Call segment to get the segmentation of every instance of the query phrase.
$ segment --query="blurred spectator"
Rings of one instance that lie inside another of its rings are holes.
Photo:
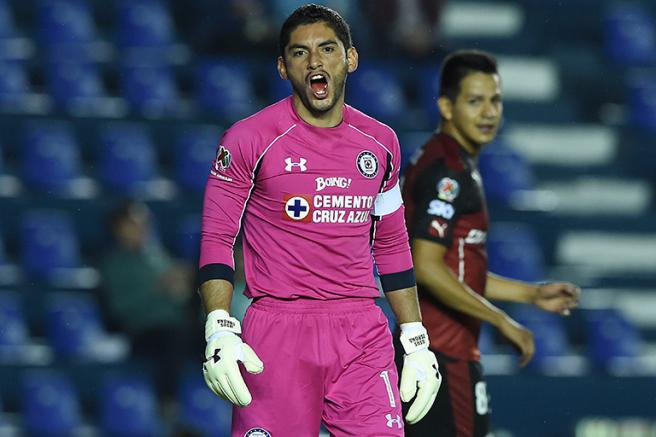
[[[369,39],[373,42],[372,49],[378,51],[379,55],[384,56],[406,55],[416,58],[425,58],[438,52],[442,52],[439,27],[442,10],[448,0],[362,0],[362,16],[369,20],[370,35]]]
[[[105,255],[101,265],[105,306],[114,325],[129,337],[134,357],[147,363],[152,370],[159,395],[165,400],[172,398],[177,387],[177,379],[186,360],[190,356],[193,336],[191,332],[193,317],[191,300],[193,287],[191,266],[171,258],[152,235],[150,211],[144,203],[130,200],[119,206],[111,215],[111,230],[116,245]]]

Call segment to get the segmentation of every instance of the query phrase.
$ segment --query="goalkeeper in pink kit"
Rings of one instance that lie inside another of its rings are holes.
[[[412,403],[405,420],[411,424],[421,419],[434,402],[441,380],[434,354],[427,349],[428,339],[418,308],[415,280],[399,186],[400,148],[393,130],[344,103],[345,78],[358,67],[358,53],[352,44],[349,27],[340,15],[324,6],[304,5],[291,14],[281,28],[277,71],[292,84],[292,95],[233,125],[222,137],[206,188],[203,208],[199,282],[207,318],[205,332],[207,344],[203,372],[208,386],[218,395],[233,402],[232,436],[317,437],[322,422],[332,436],[404,436],[401,400]],[[246,295],[253,299],[242,324],[228,314],[232,297],[234,267],[233,244],[242,230]],[[380,295],[373,273],[375,263],[383,289],[401,327],[401,341],[406,351],[400,384],[395,366],[392,340],[385,315],[373,302]]]

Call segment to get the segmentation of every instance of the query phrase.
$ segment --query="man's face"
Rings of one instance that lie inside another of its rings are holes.
[[[483,145],[491,142],[496,136],[500,123],[503,109],[500,80],[498,75],[479,72],[473,72],[464,77],[460,84],[460,91],[454,103],[446,97],[440,98],[440,109],[445,122],[443,130],[455,138],[471,153],[478,153]]]
[[[278,68],[282,78],[290,81],[295,95],[313,116],[319,116],[332,110],[337,103],[343,102],[344,87],[347,73],[354,71],[357,66],[357,53],[354,48],[346,49],[331,27],[325,21],[298,26],[291,34],[289,43],[285,49],[284,60],[281,56],[278,60]]]
[[[115,226],[115,235],[120,245],[130,250],[139,250],[143,248],[149,235],[150,221],[147,212],[134,208],[128,215],[122,218]]]

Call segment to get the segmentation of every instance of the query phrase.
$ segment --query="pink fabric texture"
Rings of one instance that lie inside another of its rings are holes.
[[[391,336],[385,316],[372,299],[360,298],[319,301],[308,299],[285,301],[272,298],[262,298],[253,303],[247,311],[243,325],[243,338],[255,351],[264,363],[264,371],[257,376],[241,371],[253,397],[252,403],[246,407],[233,409],[233,437],[243,437],[249,430],[261,428],[273,436],[317,437],[321,420],[334,437],[357,436],[404,436],[401,406],[398,391],[398,379]]]
[[[290,97],[274,104],[232,126],[222,137],[206,188],[202,221],[200,267],[210,264],[225,264],[234,267],[233,246],[241,227],[243,231],[244,269],[247,286],[245,293],[248,297],[274,296],[285,299],[303,297],[326,300],[347,297],[377,297],[379,293],[373,274],[374,258],[380,275],[411,270],[412,264],[402,205],[373,223],[371,213],[378,194],[390,191],[399,183],[400,149],[397,137],[391,128],[346,105],[342,123],[334,128],[317,128],[306,123],[296,114]]]

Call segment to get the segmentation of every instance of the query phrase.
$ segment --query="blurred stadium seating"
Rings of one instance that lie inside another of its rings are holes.
[[[156,437],[162,435],[163,431],[162,424],[157,412],[158,404],[154,390],[147,379],[135,374],[116,374],[105,378],[98,393],[98,400],[100,411],[100,425],[106,436],[129,437],[133,436],[146,437]]]
[[[0,360],[5,363],[15,359],[20,362],[21,353],[20,351],[29,341],[29,334],[26,320],[23,313],[20,298],[15,292],[3,292],[0,296]]]
[[[542,253],[537,235],[529,225],[515,222],[497,222],[492,224],[488,237],[489,271],[507,277],[530,282],[536,282],[545,280],[545,267]]]
[[[362,62],[357,71],[349,80],[346,101],[353,106],[374,117],[393,125],[404,123],[404,118],[408,113],[406,100],[401,81],[391,65],[368,62]]]
[[[193,262],[197,258],[203,186],[223,130],[234,122],[289,94],[291,87],[276,74],[274,41],[269,52],[246,50],[244,40],[227,38],[205,42],[203,52],[194,52],[205,10],[227,19],[226,1],[141,0],[0,0],[0,400],[0,435],[172,436],[177,425],[207,436],[227,435],[230,408],[205,389],[194,361],[194,370],[179,388],[177,413],[163,414],[147,379],[141,378],[120,336],[105,316],[97,271],[99,256],[109,242],[106,219],[111,207],[127,195],[145,199],[154,212],[161,241],[173,253]],[[493,395],[495,425],[501,435],[598,437],[603,430],[620,430],[629,416],[642,419],[633,437],[645,436],[656,427],[653,405],[656,369],[656,178],[654,170],[656,131],[656,9],[653,1],[571,0],[449,0],[443,12],[443,49],[431,59],[395,58],[365,35],[367,17],[358,13],[358,2],[334,1],[320,2],[346,8],[360,54],[360,67],[347,81],[346,102],[388,123],[397,131],[402,149],[402,167],[437,126],[438,66],[446,50],[464,47],[487,49],[498,55],[504,87],[504,124],[498,139],[479,158],[492,224],[488,235],[490,271],[525,280],[567,279],[584,287],[581,309],[565,320],[510,306],[507,310],[534,331],[538,348],[534,363],[526,370],[517,369],[514,351],[486,326],[481,342]],[[275,25],[298,1],[275,1],[261,3]],[[524,402],[522,417],[516,417],[516,401]],[[388,304],[379,302],[394,326]],[[242,314],[246,298],[236,297]]]
[[[94,296],[83,293],[59,292],[48,293],[45,304],[45,314],[48,339],[57,357],[62,360],[70,363],[83,362],[108,362],[126,359],[128,346],[126,342],[111,337],[107,334],[105,326],[97,300]]]
[[[187,109],[184,102],[179,97],[176,83],[167,65],[160,65],[156,66],[123,66],[121,73],[123,94],[133,110],[142,114],[147,118],[174,117],[184,114]]]
[[[254,90],[254,80],[249,65],[241,59],[235,58],[221,58],[219,59],[203,60],[198,64],[196,74],[196,92],[198,101],[203,109],[218,116],[222,120],[233,122],[249,115],[261,108]]]
[[[231,408],[228,402],[217,397],[211,391],[206,385],[201,374],[190,374],[181,383],[178,396],[181,408],[180,417],[180,422],[185,427],[199,432],[206,437],[221,437],[230,435],[231,413]]]
[[[46,192],[53,196],[68,197],[86,197],[92,195],[95,190],[94,181],[84,177],[80,150],[70,125],[62,124],[49,124],[47,125],[32,125],[25,135],[22,151],[22,179],[27,187],[40,192]]]
[[[82,423],[81,412],[81,407],[77,391],[72,381],[66,374],[52,370],[26,372],[23,377],[22,400],[22,408],[27,434],[31,436],[40,436],[61,437],[74,435]]]
[[[177,133],[175,141],[175,178],[177,183],[185,190],[198,193],[202,192],[205,186],[206,180],[206,175],[212,163],[221,132],[221,128],[217,127],[203,126],[184,129]]]
[[[81,266],[79,244],[76,231],[71,218],[67,212],[39,210],[30,210],[23,219],[21,242],[22,258],[23,266],[28,274],[50,281],[55,277],[60,269],[73,269]]]
[[[59,1],[44,1],[38,8],[37,28],[36,37],[40,45],[75,44],[89,42],[95,38],[95,25],[88,6],[85,2],[78,0],[63,0]]]

